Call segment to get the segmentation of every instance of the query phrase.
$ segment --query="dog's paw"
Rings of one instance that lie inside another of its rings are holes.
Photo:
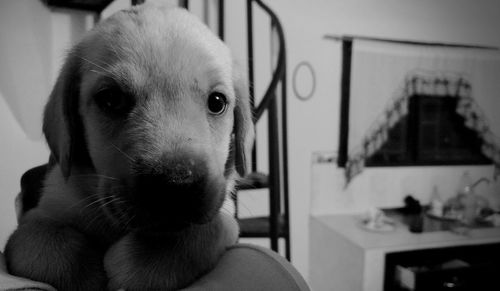
[[[112,246],[107,252],[104,258],[104,264],[108,279],[108,290],[124,290],[128,291],[143,290],[178,290],[180,282],[177,279],[177,271],[170,268],[173,261],[170,264],[167,257],[164,252],[159,251],[156,243],[148,243],[137,239],[134,234],[128,234]]]
[[[102,261],[103,252],[95,249],[85,236],[69,226],[58,225],[49,221],[32,221],[23,224],[12,234],[6,246],[5,253],[8,269],[11,274],[50,284],[59,290],[93,291],[98,290],[106,290],[106,277]]]
[[[237,226],[232,225],[233,220],[219,216],[208,224],[192,226],[184,231],[174,234],[157,234],[153,235],[130,233],[113,245],[107,252],[104,259],[104,264],[109,280],[109,290],[124,289],[128,291],[139,290],[178,290],[191,284],[199,278],[213,269],[228,246],[235,243],[237,235]]]
[[[132,277],[134,277],[133,262],[133,256],[129,255],[130,247],[128,246],[129,242],[129,237],[128,235],[121,239],[108,249],[104,257],[104,265],[108,280],[108,290],[134,290]]]

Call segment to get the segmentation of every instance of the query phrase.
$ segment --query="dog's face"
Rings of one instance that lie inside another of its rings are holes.
[[[106,20],[87,35],[71,52],[46,107],[44,129],[49,145],[65,176],[70,177],[83,169],[89,169],[99,177],[98,190],[105,211],[115,220],[133,227],[178,230],[192,223],[204,223],[217,213],[227,193],[233,189],[235,170],[244,175],[246,154],[251,148],[253,130],[245,83],[234,68],[229,50],[208,28],[184,10],[147,5],[117,14]]]

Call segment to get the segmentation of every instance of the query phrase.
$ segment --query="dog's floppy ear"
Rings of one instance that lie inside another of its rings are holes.
[[[52,154],[56,161],[59,165],[65,178],[67,178],[70,174],[72,164],[76,162],[82,154],[84,145],[83,138],[83,132],[79,115],[78,109],[80,82],[80,72],[81,62],[78,57],[78,51],[76,48],[69,53],[56,81],[45,108],[43,123],[43,131]]]
[[[234,112],[234,135],[235,143],[234,147],[235,151],[235,164],[238,174],[243,177],[246,173],[249,166],[251,152],[254,140],[254,126],[252,110],[250,102],[248,86],[246,79],[241,72],[241,71],[235,68],[233,70],[233,81],[236,97],[236,102]]]

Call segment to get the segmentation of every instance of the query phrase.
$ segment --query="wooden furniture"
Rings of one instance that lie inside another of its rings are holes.
[[[407,226],[397,222],[395,231],[389,232],[376,232],[364,230],[361,226],[361,215],[345,215],[331,215],[311,217],[310,222],[310,284],[312,289],[318,291],[326,290],[359,291],[379,291],[384,290],[384,281],[386,261],[387,256],[399,252],[418,250],[427,250],[467,246],[476,246],[480,248],[484,245],[500,243],[500,228],[496,227],[471,229],[465,235],[447,231],[438,231],[419,233],[413,233],[409,231]]]

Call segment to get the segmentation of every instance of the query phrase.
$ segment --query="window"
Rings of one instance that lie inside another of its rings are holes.
[[[406,166],[413,165],[417,166],[432,165],[457,165],[480,164],[492,164],[491,160],[484,156],[481,149],[482,143],[476,132],[466,127],[464,118],[456,113],[458,98],[449,96],[413,95],[409,100],[409,113],[403,117],[389,130],[387,141],[370,157],[366,161],[366,166]]]

